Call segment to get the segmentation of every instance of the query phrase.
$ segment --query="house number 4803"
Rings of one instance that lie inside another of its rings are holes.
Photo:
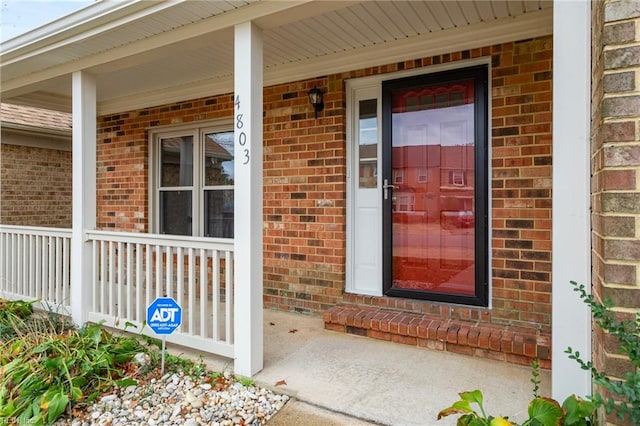
[[[247,148],[245,148],[247,140],[247,134],[242,130],[244,125],[243,120],[243,113],[240,112],[240,99],[239,95],[237,95],[234,102],[236,107],[237,112],[235,118],[235,128],[240,132],[237,132],[238,138],[238,143],[241,148],[242,152],[242,164],[245,165],[250,162],[250,150]]]

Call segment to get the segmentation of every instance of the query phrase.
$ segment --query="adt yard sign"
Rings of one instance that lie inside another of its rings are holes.
[[[147,308],[147,324],[156,334],[165,335],[172,333],[181,325],[182,309],[172,297],[161,297],[154,300],[154,302]]]

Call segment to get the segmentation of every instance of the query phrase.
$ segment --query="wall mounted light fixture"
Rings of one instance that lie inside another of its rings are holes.
[[[315,86],[308,92],[309,100],[314,109],[315,113],[315,117],[317,120],[318,112],[323,110],[324,106],[323,99],[323,92]]]

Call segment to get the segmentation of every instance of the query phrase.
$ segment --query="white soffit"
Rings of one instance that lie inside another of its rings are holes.
[[[506,1],[469,0],[446,1],[373,1],[253,2],[220,2],[238,7],[217,16],[210,16],[215,12],[206,8],[210,2],[174,2],[174,8],[156,11],[138,21],[141,25],[117,27],[90,43],[97,53],[84,55],[79,50],[73,52],[77,57],[63,59],[61,64],[49,66],[31,73],[15,74],[11,80],[3,73],[3,97],[13,97],[15,102],[53,105],[58,98],[58,109],[68,109],[70,93],[69,73],[78,68],[88,70],[97,77],[99,113],[104,114],[229,92],[233,86],[233,25],[253,16],[264,31],[265,85],[269,85],[450,52],[475,48],[508,41],[514,41],[552,33],[552,2],[544,0]],[[15,66],[22,67],[34,60],[30,56]],[[126,45],[123,37],[128,28],[131,41]],[[61,51],[73,51],[74,44],[68,44]],[[168,31],[152,34],[162,28]]]

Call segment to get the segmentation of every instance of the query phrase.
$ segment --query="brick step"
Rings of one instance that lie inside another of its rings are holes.
[[[551,336],[530,328],[441,319],[419,314],[369,307],[337,305],[323,312],[325,329],[426,348],[504,361],[529,366],[534,359],[538,359],[541,367],[547,369],[551,369]]]

